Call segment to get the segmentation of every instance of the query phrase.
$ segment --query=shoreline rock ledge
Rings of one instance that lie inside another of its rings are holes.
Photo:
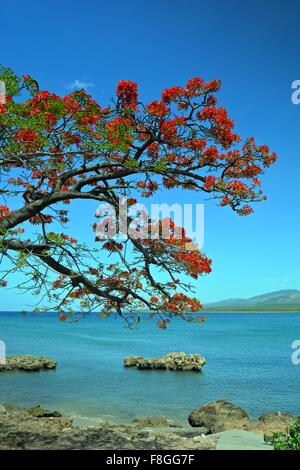
[[[112,451],[123,450],[154,450],[214,450],[218,439],[214,436],[204,436],[201,429],[191,431],[187,427],[171,427],[171,423],[163,417],[156,417],[148,418],[143,422],[123,424],[115,424],[104,421],[95,427],[78,428],[71,418],[64,416],[58,411],[47,410],[37,406],[30,408],[22,408],[12,404],[6,403],[0,405],[0,450],[108,450]]]
[[[57,365],[56,361],[47,357],[25,356],[11,356],[6,358],[6,361],[3,363],[0,362],[0,372],[18,371],[34,372],[42,370],[51,369],[55,369]]]
[[[245,411],[238,405],[223,399],[220,399],[203,405],[195,409],[189,414],[188,419],[189,424],[195,428],[204,426],[207,430],[208,434],[213,434],[223,432],[228,430],[237,429],[269,435],[275,432],[286,432],[287,427],[295,423],[298,418],[297,416],[281,412],[269,412],[262,415],[256,420],[252,420]]]
[[[147,359],[142,356],[129,356],[124,358],[124,367],[135,367],[142,370],[156,370],[154,369],[177,371],[196,371],[201,372],[203,366],[206,362],[204,358],[198,353],[194,354],[187,354],[183,352],[171,352],[162,356]]]

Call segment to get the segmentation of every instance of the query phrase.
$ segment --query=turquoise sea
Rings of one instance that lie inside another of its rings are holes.
[[[300,366],[293,365],[291,358],[293,341],[300,338],[300,314],[282,313],[225,313],[207,314],[208,320],[202,325],[191,325],[179,320],[173,321],[166,331],[157,329],[153,324],[147,323],[136,331],[128,331],[120,319],[99,319],[91,316],[73,324],[58,321],[55,315],[40,316],[5,312],[0,314],[0,340],[6,341],[7,355],[25,354],[44,355],[57,359],[58,363],[57,370],[37,373],[0,373],[0,402],[11,402],[24,406],[31,406],[38,403],[45,407],[55,408],[78,417],[82,416],[92,419],[103,418],[115,421],[126,421],[134,418],[158,414],[184,421],[192,409],[207,402],[222,398],[230,400],[244,407],[254,419],[264,412],[280,410],[300,415]],[[157,356],[171,351],[198,352],[208,360],[202,373],[190,372],[141,371],[123,368],[123,356],[132,355]]]

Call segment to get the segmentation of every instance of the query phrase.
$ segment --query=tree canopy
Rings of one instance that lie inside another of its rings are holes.
[[[266,145],[257,145],[252,136],[244,141],[234,132],[234,123],[224,108],[219,106],[215,95],[220,87],[220,80],[205,82],[200,78],[193,78],[184,86],[176,86],[163,90],[160,99],[145,104],[139,100],[137,83],[127,80],[119,81],[114,100],[105,107],[99,104],[84,90],[76,90],[65,96],[59,96],[49,91],[41,90],[38,83],[28,75],[19,78],[12,70],[2,67],[0,71],[0,80],[5,83],[6,99],[0,106],[0,169],[1,179],[0,194],[2,199],[0,207],[1,260],[4,265],[1,275],[1,285],[5,288],[11,274],[19,272],[24,274],[24,280],[19,285],[19,289],[29,289],[41,300],[41,304],[59,312],[62,320],[80,310],[80,316],[95,310],[103,317],[116,313],[130,321],[139,317],[132,314],[140,309],[148,310],[163,329],[174,315],[190,320],[196,318],[201,306],[199,299],[193,297],[191,284],[183,281],[181,275],[188,275],[195,279],[211,271],[211,260],[192,244],[184,229],[180,229],[182,237],[175,236],[175,223],[169,220],[168,237],[160,237],[164,221],[149,221],[149,229],[154,227],[159,235],[157,239],[127,236],[122,242],[116,239],[98,240],[95,246],[77,242],[75,233],[70,233],[68,205],[77,200],[90,200],[111,205],[119,215],[119,197],[126,197],[129,206],[133,206],[138,199],[149,198],[157,191],[177,188],[204,193],[215,200],[221,206],[228,206],[239,215],[249,215],[252,211],[251,203],[263,200],[260,176],[277,158]],[[170,278],[162,283],[159,273],[163,273]]]

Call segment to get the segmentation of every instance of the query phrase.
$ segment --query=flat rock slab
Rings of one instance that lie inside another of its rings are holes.
[[[141,370],[152,370],[156,369],[158,370],[185,371],[196,371],[200,372],[202,368],[206,361],[200,354],[187,354],[183,352],[170,352],[163,356],[152,358],[147,359],[142,356],[129,356],[124,358],[124,367],[135,367]]]
[[[0,372],[15,371],[17,370],[29,372],[34,372],[45,369],[55,369],[57,364],[55,360],[45,357],[25,356],[11,356],[7,357],[5,363],[0,363]]]
[[[243,430],[235,429],[225,431],[215,434],[219,439],[216,446],[216,450],[274,450],[273,446],[266,444],[262,434]]]

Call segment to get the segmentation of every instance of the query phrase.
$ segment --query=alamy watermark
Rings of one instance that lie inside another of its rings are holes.
[[[293,91],[291,96],[291,100],[294,105],[299,105],[300,103],[300,80],[295,80],[294,82],[293,80],[291,87]]]
[[[299,365],[300,363],[300,340],[294,340],[291,346],[292,349],[295,349],[291,356],[291,360],[294,365]]]
[[[6,103],[6,90],[5,83],[2,81],[0,81],[0,105],[2,105]]]
[[[4,341],[0,340],[0,364],[6,364],[6,345]]]
[[[151,204],[149,208],[142,204],[134,202],[130,198],[123,197],[119,198],[117,207],[107,203],[100,204],[96,212],[99,221],[96,227],[97,240],[102,240],[111,239],[115,237],[122,238],[130,237],[132,239],[167,239],[171,237],[177,239],[190,238],[192,242],[188,242],[186,248],[190,250],[202,248],[204,244],[204,204],[182,204],[176,203],[171,205],[167,204]]]

